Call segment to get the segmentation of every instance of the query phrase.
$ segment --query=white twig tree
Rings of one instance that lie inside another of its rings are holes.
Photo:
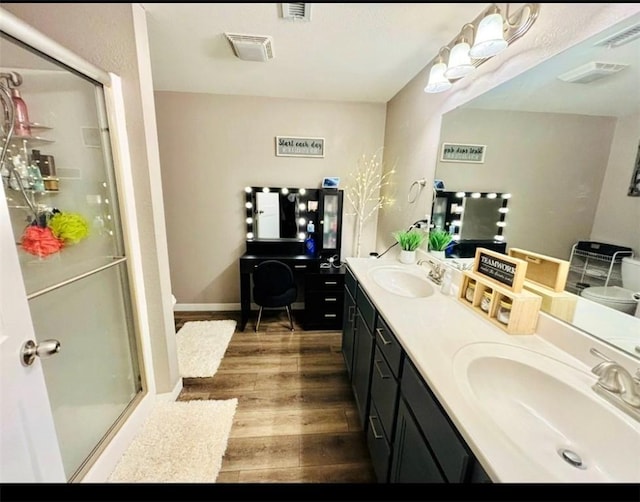
[[[382,193],[382,188],[391,183],[391,177],[395,172],[395,167],[383,173],[384,165],[381,157],[382,147],[368,157],[364,154],[359,158],[356,171],[349,173],[348,183],[345,189],[345,196],[353,209],[353,213],[347,213],[356,216],[355,229],[355,256],[360,257],[362,229],[366,221],[380,209],[393,203],[395,199]]]

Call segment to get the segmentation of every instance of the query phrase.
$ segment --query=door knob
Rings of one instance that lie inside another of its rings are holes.
[[[59,341],[54,339],[48,339],[36,344],[33,340],[29,340],[23,344],[21,352],[21,361],[24,366],[28,366],[34,363],[36,357],[45,358],[52,356],[60,351],[61,345]]]

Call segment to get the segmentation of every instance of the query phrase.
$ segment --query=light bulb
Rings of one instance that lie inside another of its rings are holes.
[[[452,87],[452,84],[444,75],[445,70],[446,72],[447,66],[445,63],[441,62],[433,65],[430,71],[429,78],[427,85],[424,89],[425,92],[430,93],[435,93],[442,92],[448,90]]]
[[[470,73],[475,68],[472,64],[469,54],[470,48],[469,44],[465,42],[460,42],[453,47],[450,54],[448,67],[444,73],[444,77],[448,79],[454,79],[461,78]]]
[[[473,47],[470,48],[469,54],[472,58],[481,59],[494,56],[506,48],[508,44],[505,40],[503,27],[504,21],[500,13],[495,12],[483,18],[478,27]]]

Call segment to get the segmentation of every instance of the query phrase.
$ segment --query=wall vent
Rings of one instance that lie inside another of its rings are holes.
[[[611,48],[620,46],[640,37],[640,23],[624,29],[595,43],[594,46],[606,46]]]
[[[310,21],[311,15],[311,3],[281,3],[282,13],[282,17],[287,20]]]
[[[609,76],[622,70],[629,66],[625,64],[621,64],[600,62],[591,62],[573,69],[558,76],[559,79],[571,83],[587,83]]]
[[[235,54],[238,58],[249,61],[258,61],[262,62],[270,60],[274,57],[272,37],[268,36],[225,33],[225,35],[231,44]]]

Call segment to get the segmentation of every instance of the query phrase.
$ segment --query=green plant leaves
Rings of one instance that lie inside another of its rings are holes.
[[[452,238],[451,234],[443,230],[439,229],[433,229],[429,234],[429,249],[436,251],[441,251],[446,249]]]
[[[413,229],[408,231],[398,231],[393,233],[393,235],[396,240],[400,245],[403,250],[409,251],[413,251],[419,248],[420,246],[425,240],[428,236],[424,232],[417,230]]]

